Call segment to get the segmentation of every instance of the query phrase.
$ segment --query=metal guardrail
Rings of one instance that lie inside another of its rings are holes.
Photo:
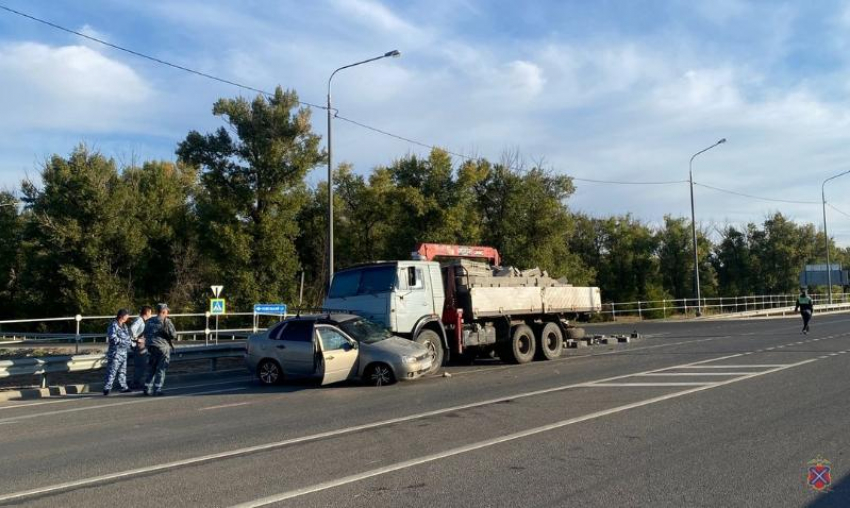
[[[615,322],[618,316],[636,316],[641,319],[648,317],[665,319],[677,315],[689,315],[697,310],[697,299],[666,299],[661,300],[603,303],[601,314],[610,316]],[[730,297],[713,297],[701,298],[699,306],[704,313],[712,314],[727,313],[743,313],[789,307],[793,308],[797,298],[797,294],[782,294],[778,295],[753,295]],[[833,306],[850,302],[850,293],[833,293]],[[827,294],[811,294],[814,304],[819,307],[827,305],[828,298]]]
[[[107,360],[104,354],[91,354],[89,355],[68,355],[4,360],[0,361],[0,378],[5,378],[17,376],[41,376],[41,387],[46,388],[49,383],[49,375],[54,374],[97,370],[106,366]],[[211,364],[211,370],[216,370],[218,359],[242,357],[245,352],[245,344],[230,344],[226,345],[198,346],[178,347],[171,353],[171,362],[210,360]]]

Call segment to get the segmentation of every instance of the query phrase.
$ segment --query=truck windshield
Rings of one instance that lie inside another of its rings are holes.
[[[392,337],[391,333],[387,329],[380,325],[371,321],[364,319],[356,319],[351,321],[340,323],[339,327],[353,338],[359,342],[368,344],[373,343]]]
[[[358,295],[388,292],[394,289],[396,281],[396,266],[381,266],[340,272],[334,275],[332,286],[330,291],[329,298],[344,298]]]

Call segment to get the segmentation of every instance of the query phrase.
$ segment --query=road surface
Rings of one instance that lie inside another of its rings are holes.
[[[816,316],[810,335],[800,335],[797,319],[639,324],[593,328],[593,332],[638,331],[647,336],[636,343],[571,350],[560,360],[511,367],[495,362],[446,369],[453,375],[380,388],[353,385],[322,388],[306,384],[266,388],[247,378],[212,381],[171,389],[168,397],[90,396],[0,404],[0,505],[47,506],[185,506],[368,507],[377,506],[656,507],[783,506],[816,508],[850,506],[850,315]],[[831,462],[831,491],[818,493],[807,485],[807,463],[820,457]]]

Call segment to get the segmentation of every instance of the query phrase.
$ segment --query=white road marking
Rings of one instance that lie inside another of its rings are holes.
[[[88,392],[90,393],[70,394],[65,396],[61,399],[18,404],[5,406],[0,406],[0,410],[13,409],[35,406],[98,399],[102,399],[102,396],[97,392]],[[254,378],[250,377],[236,378],[231,380],[191,385],[183,385],[163,389],[167,392],[196,388],[218,386],[248,381]],[[118,393],[111,396],[117,398],[125,398],[138,396],[138,392],[131,394],[122,394]],[[52,414],[49,412],[39,414],[47,415]]]
[[[640,376],[686,376],[690,377],[695,376],[737,376],[749,374],[748,372],[654,372]]]
[[[744,377],[704,386],[698,387],[608,409],[534,428],[432,454],[333,480],[235,505],[231,508],[256,508],[353,483],[431,462],[479,450],[503,443],[517,440],[587,421],[684,396],[690,394],[715,388],[755,377],[806,364],[817,360],[811,359],[768,371],[750,374]]]
[[[693,369],[714,368],[718,369],[731,368],[773,368],[786,366],[791,364],[739,364],[735,365],[704,365],[692,366],[680,367],[683,369]]]
[[[688,386],[702,386],[713,385],[717,383],[699,382],[675,382],[663,383],[638,382],[634,383],[594,383],[588,384],[584,387],[592,388],[601,387],[665,387]]]
[[[235,403],[206,407],[197,409],[200,411],[204,411],[218,409],[235,407],[247,405],[252,404],[252,402],[243,402],[239,403]]]
[[[0,424],[8,422],[16,422],[29,419],[38,418],[45,416],[83,411],[95,409],[108,408],[127,405],[147,403],[163,400],[158,397],[147,397],[142,399],[136,398],[130,400],[114,403],[102,404],[94,406],[86,406],[52,411],[26,415],[22,415],[0,419]],[[206,395],[244,390],[248,387],[236,387],[234,388],[188,393],[190,394],[167,396],[164,400],[170,400],[199,395]]]
[[[654,370],[609,377],[590,382],[577,383],[523,393],[461,405],[355,426],[351,426],[300,437],[222,452],[164,463],[56,484],[29,490],[0,495],[0,503],[40,495],[87,486],[134,476],[159,472],[166,470],[249,454],[322,439],[335,437],[356,432],[430,417],[504,402],[553,393],[570,389],[586,387],[588,384],[614,381],[658,370]],[[677,368],[742,356],[744,354],[739,353],[670,367]],[[149,399],[137,401],[130,401],[118,404],[145,402]],[[77,408],[66,411],[80,410],[89,408]],[[10,417],[9,421],[18,420]],[[719,384],[729,383],[725,381]]]

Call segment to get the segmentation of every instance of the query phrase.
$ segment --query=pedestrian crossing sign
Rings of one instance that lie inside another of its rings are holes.
[[[226,300],[222,298],[210,299],[210,315],[224,315],[226,312]]]

